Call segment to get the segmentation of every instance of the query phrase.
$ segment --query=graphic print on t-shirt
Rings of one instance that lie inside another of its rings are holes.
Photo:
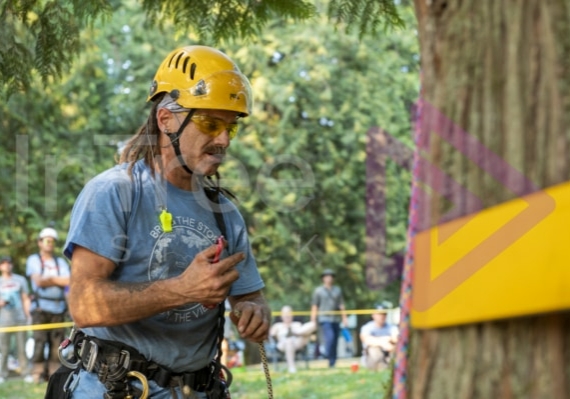
[[[149,281],[167,279],[180,275],[188,266],[198,253],[214,243],[217,236],[215,232],[203,223],[191,218],[175,218],[176,223],[173,227],[172,232],[156,234],[157,229],[153,229],[153,235],[156,235],[156,242],[152,251],[148,269]],[[168,311],[163,314],[167,320],[173,323],[181,323],[196,319],[209,310],[199,303],[194,303]]]
[[[20,284],[15,281],[11,280],[6,281],[2,280],[0,283],[0,295],[1,299],[5,302],[4,309],[13,309],[21,306],[21,297],[20,290],[22,289]]]

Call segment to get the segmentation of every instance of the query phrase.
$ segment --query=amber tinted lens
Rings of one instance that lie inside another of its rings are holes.
[[[227,129],[230,140],[236,137],[238,132],[238,124],[234,123],[233,124],[229,124],[227,125]]]
[[[221,134],[225,130],[227,130],[230,139],[232,139],[236,136],[238,131],[238,127],[237,123],[232,123],[228,124],[224,121],[218,118],[213,117],[206,115],[194,115],[191,119],[196,125],[199,130],[203,133],[208,135],[212,137],[216,137]]]

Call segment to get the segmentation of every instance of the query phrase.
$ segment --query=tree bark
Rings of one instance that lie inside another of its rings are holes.
[[[478,154],[478,162],[473,162],[469,147],[458,142],[450,145],[450,138],[459,140],[457,131],[430,133],[424,146],[423,156],[474,195],[469,197],[449,186],[447,201],[435,196],[428,198],[429,219],[420,227],[427,228],[450,218],[455,218],[570,179],[570,0],[415,0],[421,52],[422,74],[422,101],[445,116],[470,137],[474,137],[489,151]],[[555,313],[430,330],[411,330],[408,380],[409,397],[415,399],[483,399],[498,398],[559,399],[570,398],[570,312]],[[505,165],[493,165],[497,158],[491,155],[497,155]],[[493,175],[485,172],[493,168],[497,173]]]

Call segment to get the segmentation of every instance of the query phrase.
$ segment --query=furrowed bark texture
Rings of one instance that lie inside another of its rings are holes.
[[[422,146],[423,156],[474,195],[465,195],[448,182],[443,185],[447,200],[434,196],[428,199],[429,218],[422,221],[422,229],[570,179],[570,0],[415,0],[421,50],[423,111],[421,123],[426,124],[438,112],[452,123],[433,125],[444,131],[430,131]],[[570,398],[570,313],[561,313],[487,322],[441,329],[412,330],[408,370],[408,397],[415,399],[563,399]],[[424,180],[429,188],[434,177],[424,170]],[[483,148],[471,145],[474,137]]]

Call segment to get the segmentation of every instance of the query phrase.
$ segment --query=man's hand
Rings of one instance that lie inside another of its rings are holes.
[[[241,337],[250,341],[260,343],[267,339],[270,327],[271,313],[269,308],[265,300],[259,291],[243,296],[229,298],[232,305],[232,310],[229,317],[236,326]]]
[[[188,298],[188,302],[198,302],[207,307],[212,307],[224,301],[228,293],[232,283],[238,279],[239,273],[234,267],[245,258],[245,255],[241,252],[232,255],[213,263],[218,249],[216,243],[197,255],[186,269],[179,277],[182,287],[185,287],[183,294]],[[227,246],[226,241],[223,246]]]

